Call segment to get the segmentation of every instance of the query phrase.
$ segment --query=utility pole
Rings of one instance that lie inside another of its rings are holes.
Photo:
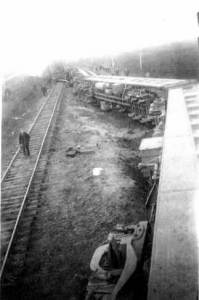
[[[115,63],[113,57],[111,57],[111,64],[112,74],[114,74],[115,68]]]
[[[199,12],[197,12],[197,17],[198,25],[199,27]],[[199,46],[199,36],[198,38],[198,48]]]
[[[142,48],[139,53],[139,61],[141,74],[142,74],[143,68],[142,54]]]
[[[199,12],[197,12],[197,17],[198,27],[199,25]],[[199,47],[199,35],[197,39],[198,39],[198,49]],[[198,80],[199,78],[199,65],[198,67]]]

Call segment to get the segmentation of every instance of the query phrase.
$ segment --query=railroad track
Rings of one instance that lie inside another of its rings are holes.
[[[59,104],[63,96],[64,87],[62,83],[58,83],[51,92],[46,101],[42,106],[37,115],[29,131],[31,136],[30,145],[30,157],[26,158],[18,149],[7,168],[2,178],[1,185],[1,262],[0,279],[9,282],[13,282],[22,266],[26,250],[32,222],[37,210],[40,189],[42,185],[42,180],[46,164],[46,155],[43,155],[47,149],[47,138],[59,107]]]

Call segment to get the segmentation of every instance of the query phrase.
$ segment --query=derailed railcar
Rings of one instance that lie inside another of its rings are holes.
[[[167,91],[163,88],[159,86],[155,87],[146,85],[146,86],[142,83],[138,84],[138,82],[134,83],[128,82],[130,81],[125,81],[123,77],[113,76],[110,80],[109,76],[100,76],[96,77],[92,77],[86,78],[80,83],[78,83],[78,88],[86,93],[83,95],[87,94],[87,96],[91,97],[97,101],[101,104],[101,102],[109,104],[113,107],[116,106],[120,108],[124,108],[128,113],[129,118],[144,124],[151,124],[155,126],[164,118],[166,106],[166,97]]]
[[[107,240],[100,246],[95,251],[91,260],[90,265],[91,273],[87,287],[87,291],[86,300],[93,300],[97,299],[108,300],[114,300],[119,295],[121,295],[122,299],[131,299],[137,293],[141,293],[137,285],[139,276],[143,276],[144,257],[143,252],[147,233],[148,225],[147,221],[137,222],[137,225],[130,225],[126,226],[122,225],[117,225],[112,232],[108,234]],[[131,285],[131,288],[125,287],[130,281]]]

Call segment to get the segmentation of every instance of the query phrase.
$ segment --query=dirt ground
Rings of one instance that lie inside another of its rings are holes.
[[[78,299],[84,299],[85,290],[89,273],[89,264],[93,253],[97,246],[106,239],[108,232],[118,223],[128,224],[147,219],[144,203],[147,192],[147,186],[137,168],[138,162],[140,161],[138,149],[141,140],[149,130],[133,122],[129,129],[129,122],[126,114],[116,111],[102,112],[97,105],[79,100],[72,95],[71,89],[67,89],[60,109],[60,113],[55,125],[53,138],[49,150],[49,158],[37,215],[33,225],[24,271],[16,286],[14,299],[67,299],[71,300]],[[66,149],[78,146],[82,152],[73,157],[66,156]],[[93,168],[101,168],[99,176],[94,176]]]

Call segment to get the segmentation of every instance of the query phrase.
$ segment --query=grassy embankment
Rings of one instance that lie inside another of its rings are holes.
[[[20,128],[24,128],[24,130],[28,130],[33,120],[36,113],[43,101],[43,96],[41,92],[41,87],[43,84],[43,79],[41,78],[28,76],[26,77],[16,77],[5,82],[3,89],[2,110],[2,169],[4,169],[6,162],[10,160],[13,154],[17,150],[18,144],[18,135]]]

